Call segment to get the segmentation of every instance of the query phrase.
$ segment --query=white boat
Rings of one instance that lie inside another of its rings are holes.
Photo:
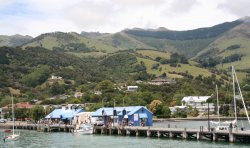
[[[241,98],[243,106],[244,106],[244,108],[249,124],[250,124],[249,116],[247,111],[243,96],[242,95],[241,89],[239,84],[238,79],[234,68],[232,65],[232,71],[233,87],[233,94],[234,98],[233,98],[234,103],[234,107],[235,119],[232,121],[219,122],[221,121],[219,119],[218,123],[219,125],[215,127],[215,130],[218,131],[227,131],[231,130],[233,131],[237,131],[237,110],[236,99],[236,95],[235,82],[236,82],[238,89],[240,98]],[[218,102],[218,91],[217,93],[217,104]],[[219,118],[219,111],[218,113],[218,120]]]
[[[19,139],[20,135],[21,134],[17,134],[16,135],[14,126],[15,124],[14,110],[13,97],[12,95],[11,99],[12,97],[12,119],[13,123],[12,126],[13,130],[12,128],[12,134],[10,135],[4,136],[3,140],[5,141],[3,142],[8,141],[14,141]]]
[[[78,130],[74,130],[74,133],[84,134],[85,135],[89,134],[93,134],[93,126],[89,123],[85,123],[80,125]]]

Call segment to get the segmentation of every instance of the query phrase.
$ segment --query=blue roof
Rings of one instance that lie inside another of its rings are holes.
[[[143,107],[144,109],[149,110],[146,107],[142,106],[130,106],[126,107],[109,107],[101,108],[96,111],[91,115],[94,117],[98,117],[102,116],[102,112],[104,109],[104,114],[106,114],[108,116],[112,116],[113,114],[113,110],[116,110],[117,111],[117,115],[120,116],[122,115],[122,111],[125,109],[128,115],[132,115],[133,114],[137,111]]]
[[[78,113],[83,112],[83,109],[55,109],[55,110],[50,113],[50,114],[45,117],[46,118],[50,118],[54,119],[58,118],[67,119],[71,119]]]

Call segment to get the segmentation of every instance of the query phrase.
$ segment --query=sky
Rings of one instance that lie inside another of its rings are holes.
[[[208,27],[225,22],[229,22],[250,15],[250,0],[0,0],[0,35],[12,35],[16,34],[29,35],[34,37],[43,33],[59,31],[68,32],[76,32],[80,33],[82,31],[92,32],[111,33],[118,32],[125,29],[132,28],[157,29],[155,28],[164,27],[171,30],[189,30],[204,27]]]

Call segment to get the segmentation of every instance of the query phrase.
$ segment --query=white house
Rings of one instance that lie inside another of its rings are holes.
[[[62,77],[58,76],[56,76],[52,75],[50,79],[53,80],[62,80]]]
[[[138,86],[127,86],[127,91],[137,91],[138,90]]]
[[[168,79],[158,78],[149,82],[148,83],[148,84],[155,85],[171,84],[175,84],[176,83],[175,79]]]
[[[83,95],[83,93],[79,92],[75,92],[74,97],[77,98],[81,98]]]
[[[200,112],[207,112],[208,110],[208,105],[207,100],[212,96],[187,96],[183,98],[182,101],[182,106],[190,106],[197,109]],[[209,103],[209,111],[212,112],[215,110],[215,107],[213,103]]]
[[[178,108],[180,110],[187,111],[187,106],[176,106],[172,107],[169,107],[169,108],[171,112],[171,114],[175,114],[173,113],[177,112]]]
[[[100,91],[94,91],[94,94],[97,95],[102,95],[102,92]]]

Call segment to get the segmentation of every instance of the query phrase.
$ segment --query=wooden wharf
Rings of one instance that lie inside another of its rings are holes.
[[[250,143],[250,131],[232,130],[234,131],[216,131],[212,129],[209,131],[201,126],[199,129],[179,128],[170,128],[170,126],[167,127],[169,128],[148,127],[126,126],[110,127],[98,126],[94,126],[93,131],[94,134],[113,135],[129,136],[152,137],[165,138],[180,139],[201,140],[220,141],[237,142],[246,143]],[[42,132],[73,132],[76,126],[72,125],[60,124],[34,124],[20,123],[16,123],[15,128],[16,129],[37,130],[35,131]],[[0,128],[5,129],[12,129],[12,124],[0,124]]]
[[[46,124],[32,124],[22,123],[18,122],[20,123],[15,124],[14,128],[17,129],[35,130],[36,130],[40,132],[73,132],[73,131],[75,127],[73,125],[59,124],[50,124],[52,125]],[[5,129],[12,129],[12,125],[10,124],[0,124],[0,128]]]
[[[200,129],[175,128],[167,128],[147,127],[137,127],[129,126],[111,127],[95,126],[93,130],[94,130],[93,133],[96,134],[118,135],[129,136],[139,136],[146,137],[171,138],[188,139],[201,140],[222,141],[235,142],[239,142],[250,143],[250,131],[239,131],[241,130],[233,131],[215,131],[212,129],[209,131],[201,126]]]

